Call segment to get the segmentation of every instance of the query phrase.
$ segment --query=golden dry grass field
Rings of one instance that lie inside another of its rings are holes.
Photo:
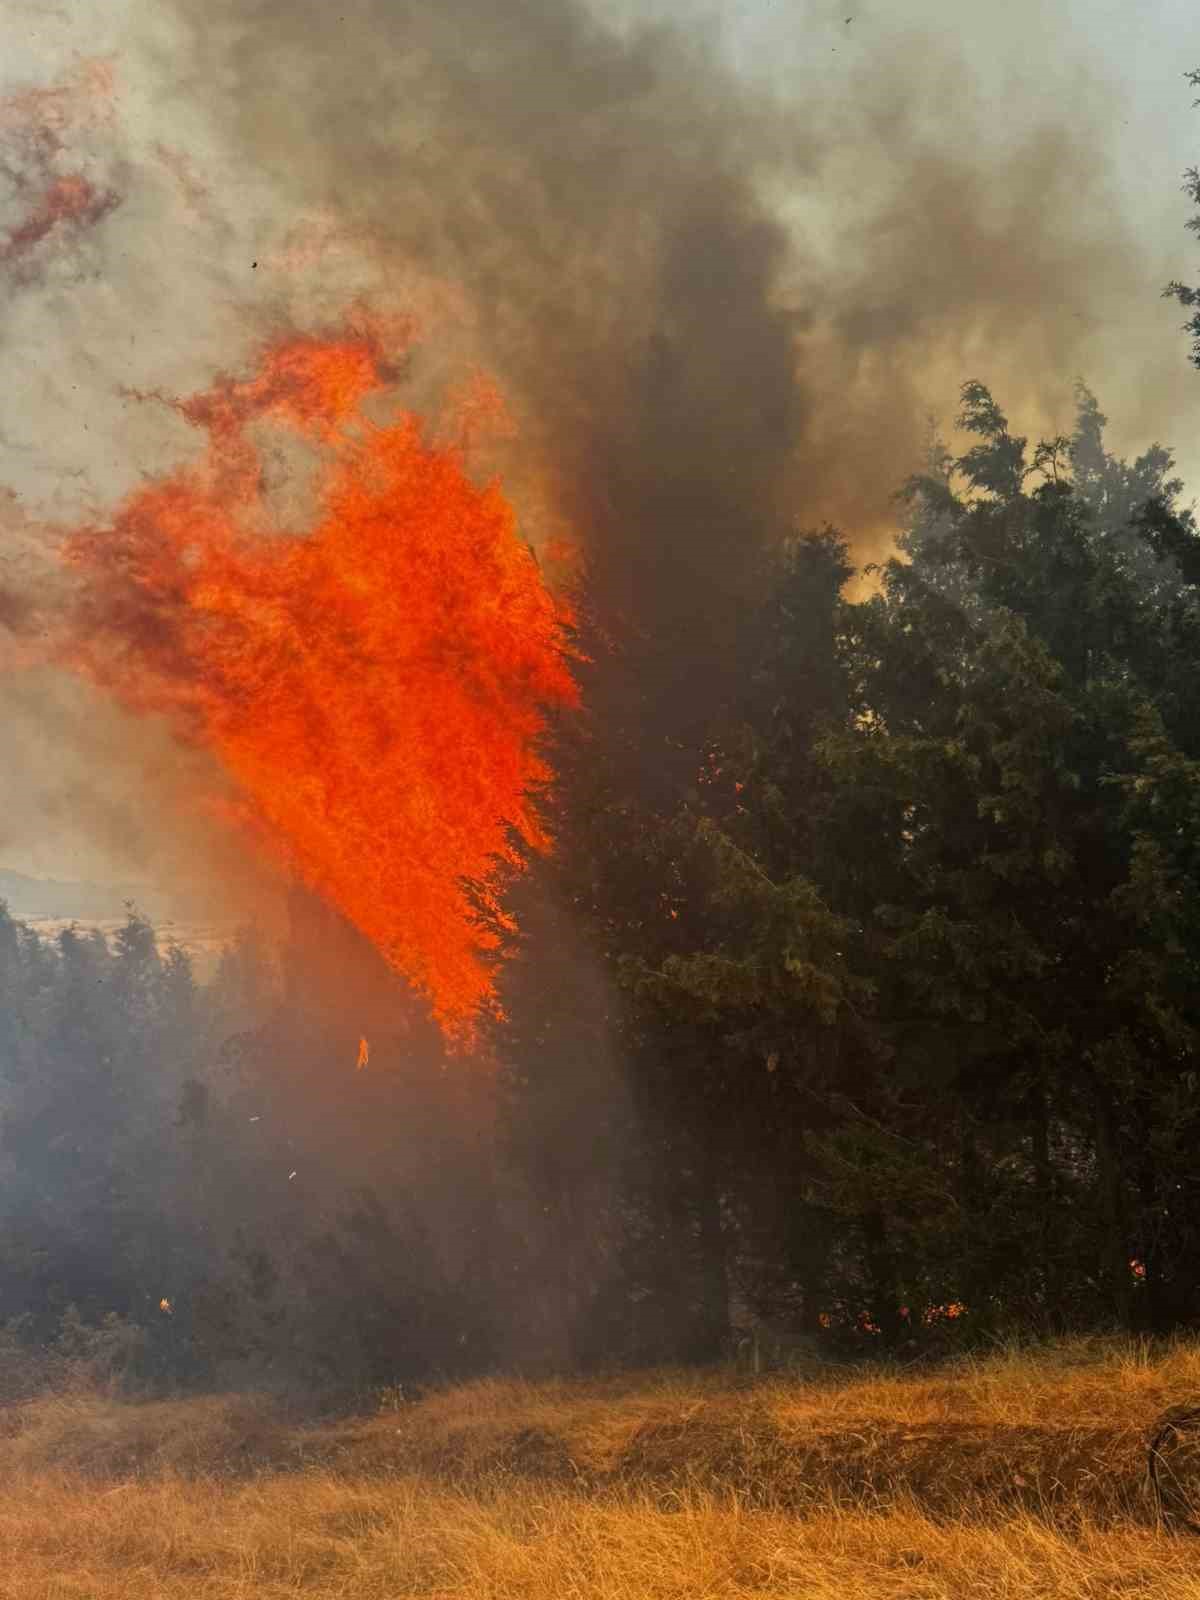
[[[6,1600],[272,1600],[300,1596],[363,1600],[692,1600],[866,1600],[956,1600],[960,1597],[1200,1600],[1200,1538],[1161,1530],[1144,1489],[1145,1439],[1155,1416],[1169,1404],[1200,1400],[1200,1345],[1180,1343],[1158,1350],[1097,1341],[957,1363],[929,1375],[834,1374],[825,1369],[753,1381],[726,1374],[655,1374],[585,1382],[484,1381],[436,1393],[413,1405],[396,1398],[370,1416],[321,1424],[292,1422],[269,1401],[241,1395],[134,1404],[80,1393],[41,1399],[0,1412],[0,1595]]]

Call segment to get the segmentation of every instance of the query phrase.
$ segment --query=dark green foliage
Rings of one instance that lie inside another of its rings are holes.
[[[636,1353],[664,1356],[719,1347],[731,1307],[833,1338],[859,1326],[868,1342],[940,1339],[951,1321],[972,1330],[1124,1324],[1161,1329],[1196,1316],[1200,1276],[1187,1149],[1195,1134],[1197,738],[1200,540],[1160,447],[1129,464],[1106,453],[1098,403],[1081,387],[1074,435],[1028,446],[982,384],[970,383],[958,422],[972,440],[956,459],[935,443],[929,471],[906,486],[907,529],[869,599],[846,602],[847,552],[832,533],[783,541],[734,652],[722,695],[672,752],[673,784],[642,788],[596,729],[583,762],[566,755],[568,802],[559,890],[594,932],[593,959],[625,995],[612,1021],[653,1182],[627,1173],[624,1272]],[[565,1017],[557,1047],[539,1035],[540,996],[517,991],[503,1048],[526,1066],[511,1114],[519,1126],[538,1080],[570,1085],[578,1032]],[[698,1334],[690,1348],[661,1304],[667,1296]],[[550,1147],[576,1125],[563,1113]]]

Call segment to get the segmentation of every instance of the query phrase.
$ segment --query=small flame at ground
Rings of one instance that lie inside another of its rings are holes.
[[[356,1070],[362,1070],[369,1064],[369,1047],[368,1042],[365,1037],[360,1037],[356,1065]]]

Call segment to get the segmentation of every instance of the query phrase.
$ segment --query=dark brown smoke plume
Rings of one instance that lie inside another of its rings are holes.
[[[752,569],[758,544],[789,527],[834,519],[863,553],[877,553],[887,532],[889,495],[918,463],[930,407],[952,412],[957,382],[977,374],[992,382],[1020,423],[1068,425],[1070,384],[1087,367],[1111,369],[1105,328],[1116,307],[1155,296],[1155,273],[1112,211],[1103,106],[1081,91],[1056,121],[1035,120],[1019,102],[987,107],[951,44],[915,37],[902,52],[870,57],[832,92],[814,69],[787,99],[750,89],[682,24],[617,28],[574,0],[443,0],[425,7],[386,0],[172,0],[193,28],[197,92],[216,99],[250,161],[266,166],[296,206],[335,215],[397,267],[430,273],[463,293],[469,347],[498,377],[520,418],[522,455],[538,460],[554,511],[581,541],[608,607],[662,637],[705,629]],[[824,34],[798,10],[795,32],[825,50]]]

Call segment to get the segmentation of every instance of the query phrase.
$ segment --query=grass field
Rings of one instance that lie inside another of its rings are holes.
[[[413,1405],[394,1395],[373,1415],[318,1424],[293,1420],[265,1398],[230,1396],[135,1404],[79,1393],[41,1399],[0,1413],[0,1596],[30,1600],[322,1596],[376,1600],[522,1597],[526,1600],[681,1600],[685,1597],[868,1597],[1142,1597],[1200,1600],[1200,1539],[1160,1530],[1144,1489],[1145,1437],[1155,1416],[1169,1404],[1200,1400],[1200,1344],[1151,1349],[1101,1342],[994,1356],[919,1375],[812,1372],[752,1381],[725,1374],[653,1374],[590,1382],[485,1381],[433,1394]]]

